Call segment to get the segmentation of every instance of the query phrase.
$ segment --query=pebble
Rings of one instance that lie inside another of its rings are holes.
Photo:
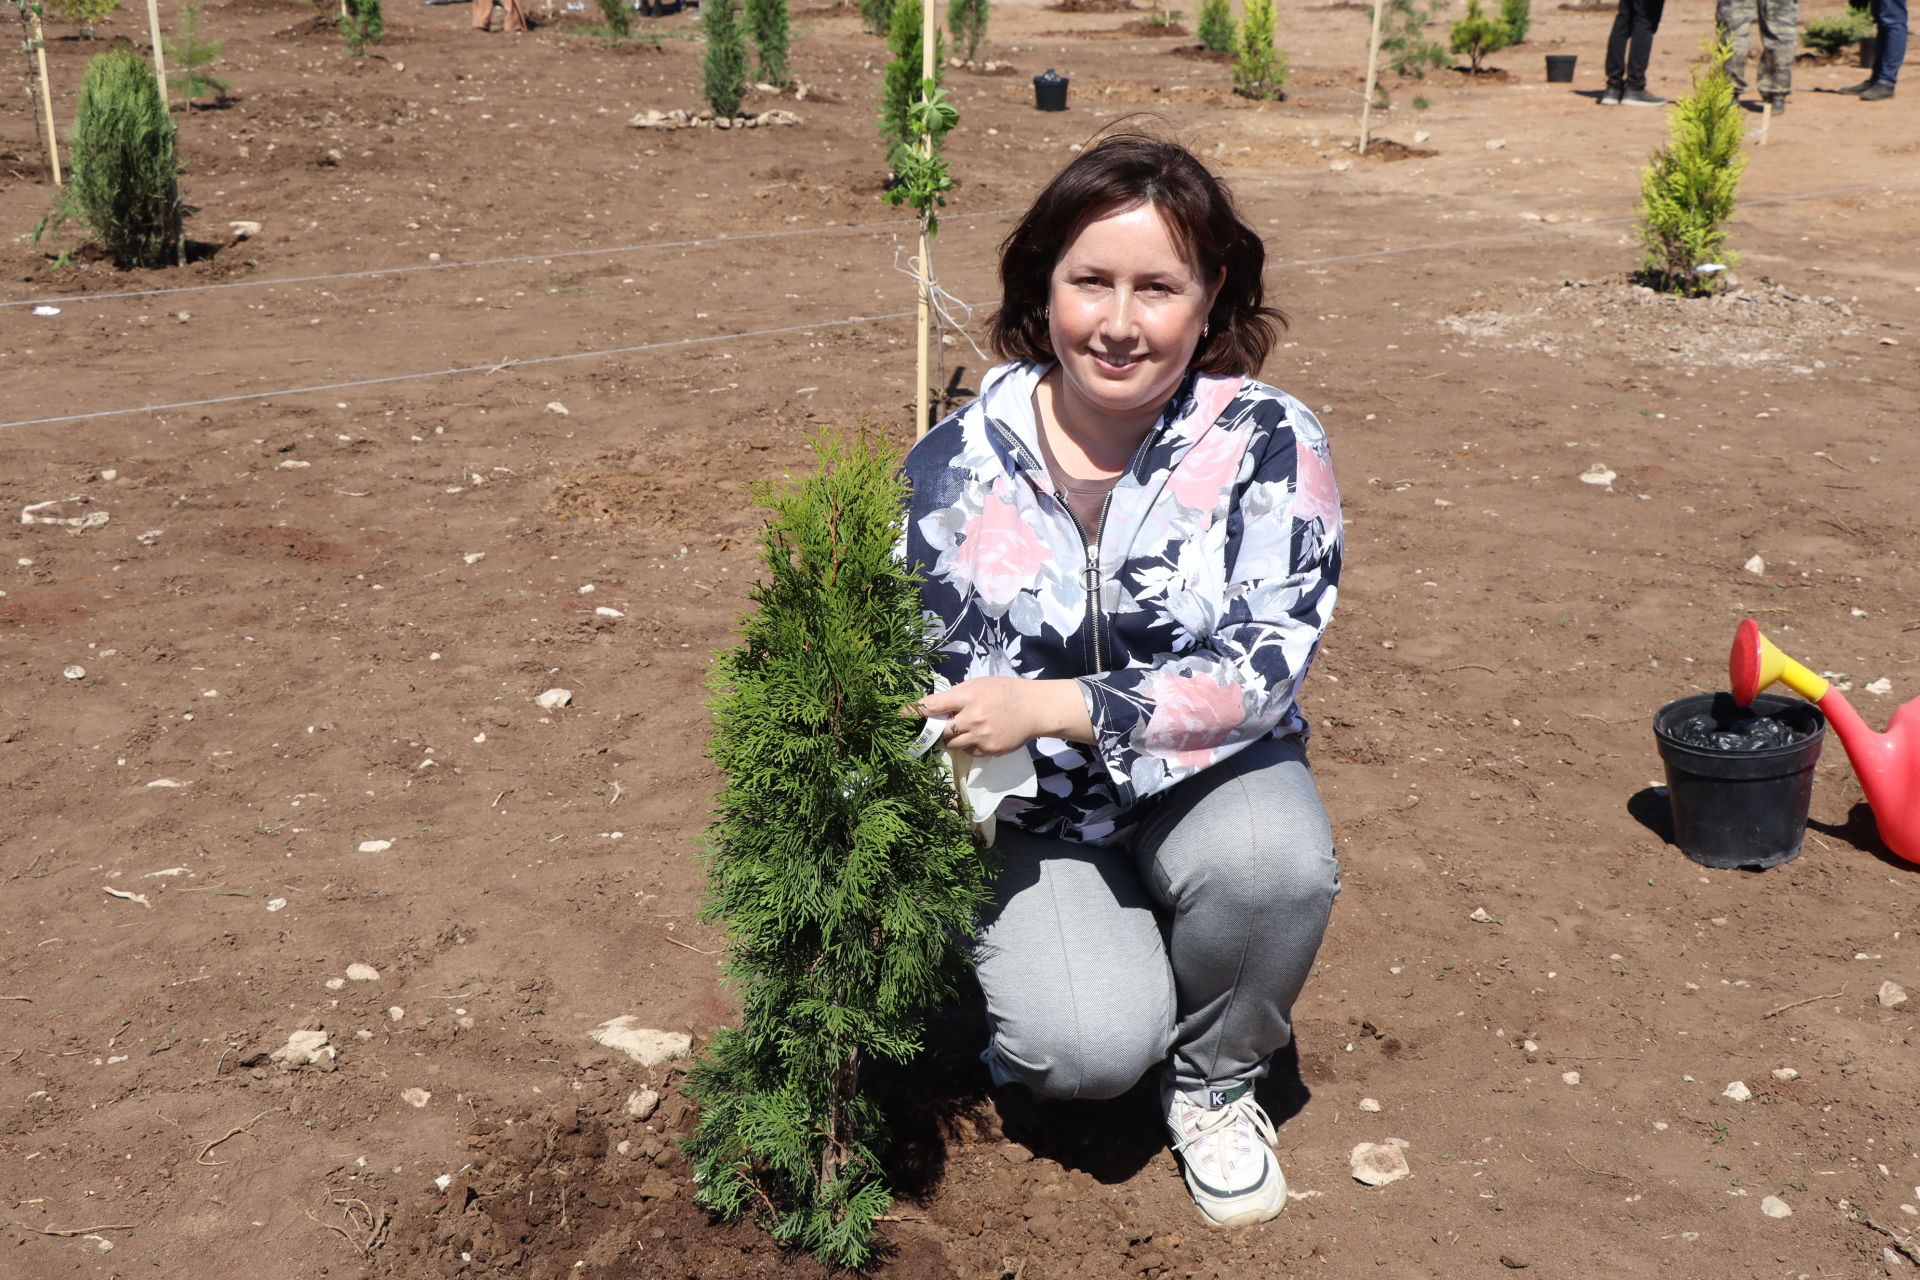
[[[587,1035],[589,1039],[605,1047],[624,1053],[644,1067],[686,1057],[691,1049],[691,1037],[683,1032],[672,1032],[642,1027],[634,1015],[623,1015],[606,1021]]]
[[[1563,1083],[1569,1086],[1578,1086],[1582,1080],[1581,1073],[1576,1070],[1570,1070],[1562,1074]]]
[[[279,1062],[291,1067],[316,1064],[337,1058],[337,1052],[329,1043],[324,1029],[297,1030],[291,1034],[286,1044],[269,1055],[270,1061]]]
[[[659,1094],[650,1088],[630,1092],[626,1102],[626,1109],[629,1116],[643,1121],[649,1118],[658,1107],[660,1099]]]
[[[1764,559],[1756,553],[1743,566],[1744,571],[1757,575],[1764,575],[1766,568]]]
[[[432,1096],[431,1092],[417,1087],[411,1087],[402,1091],[400,1095],[403,1101],[415,1108],[425,1108],[429,1103]]]
[[[1505,138],[1490,139],[1485,142],[1485,149],[1490,151],[1503,149],[1507,146]]]
[[[380,977],[379,971],[371,965],[360,963],[349,964],[345,972],[349,980],[358,982],[377,981]]]
[[[86,678],[87,672],[83,666],[77,665],[70,665],[64,669],[62,673],[65,678],[71,680],[80,680]]]
[[[347,979],[340,977],[333,977],[325,981],[325,986],[328,990],[335,991],[343,989],[346,985]]]
[[[1379,1113],[1383,1110],[1381,1102],[1370,1097],[1361,1099],[1358,1104],[1360,1111],[1371,1113]]]
[[[405,1018],[405,1010],[399,1006],[392,1006],[387,1009],[386,1014],[390,1021],[398,1022]]]
[[[1331,162],[1329,166],[1330,170],[1334,172],[1344,172],[1350,170],[1353,166],[1353,161],[1349,159],[1339,159]]]
[[[570,416],[570,412],[565,404],[559,401],[547,402],[546,409],[551,412],[561,416]]]
[[[1783,1082],[1789,1082],[1798,1078],[1800,1074],[1797,1070],[1791,1067],[1781,1067],[1773,1070],[1770,1074],[1776,1080]]]
[[[1863,686],[1865,692],[1879,696],[1884,696],[1890,693],[1893,687],[1890,679],[1883,677],[1874,680]]]
[[[287,905],[287,899],[283,897],[276,897],[268,901],[266,905],[266,910],[270,913],[276,913],[284,909]]]
[[[380,853],[388,850],[394,845],[392,841],[384,839],[374,839],[361,842],[358,846],[358,851],[362,853]]]
[[[1721,1092],[1721,1096],[1736,1102],[1744,1102],[1750,1100],[1752,1096],[1751,1089],[1742,1081],[1736,1080],[1729,1083]]]
[[[1415,145],[1421,144],[1429,140],[1431,136],[1430,132],[1425,130],[1417,130],[1412,136],[1412,140]]]
[[[626,616],[623,612],[618,609],[606,606],[600,606],[595,609],[596,616],[618,619]]]
[[[1521,1046],[1524,1052],[1531,1053],[1537,1053],[1539,1049],[1538,1043],[1531,1039],[1523,1039]]]
[[[1409,1176],[1411,1172],[1404,1148],[1393,1143],[1363,1143],[1355,1145],[1350,1154],[1350,1169],[1354,1179],[1368,1186],[1383,1186]]]
[[[487,554],[484,552],[476,552],[463,555],[463,559],[464,563],[470,566],[475,564],[484,559]]]
[[[1582,483],[1603,487],[1610,487],[1615,478],[1617,473],[1602,464],[1596,463],[1578,477]]]
[[[1497,923],[1484,907],[1476,907],[1469,917],[1472,921],[1480,923]]]
[[[536,704],[543,709],[550,710],[569,705],[573,696],[572,691],[561,688],[552,688],[542,693],[535,698]]]
[[[1878,1002],[1884,1007],[1894,1007],[1907,1002],[1908,996],[1904,989],[1891,981],[1885,981],[1881,985],[1877,993]]]
[[[1783,1219],[1789,1217],[1793,1212],[1790,1206],[1783,1200],[1776,1196],[1770,1195],[1763,1198],[1760,1204],[1760,1210],[1765,1216],[1775,1219]]]
[[[184,787],[186,783],[170,778],[160,778],[150,781],[145,785],[149,788],[174,789]]]

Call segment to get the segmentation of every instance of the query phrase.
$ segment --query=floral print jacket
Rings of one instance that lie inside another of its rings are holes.
[[[1341,512],[1324,432],[1313,414],[1296,399],[1252,379],[1190,373],[1112,490],[1101,529],[1082,531],[1051,483],[1040,454],[1032,393],[1051,366],[1013,363],[989,371],[979,397],[936,426],[906,458],[911,497],[903,557],[922,574],[922,601],[941,650],[940,673],[953,682],[990,675],[1078,679],[1098,739],[1091,747],[1047,737],[1029,744],[1040,788],[1035,799],[1006,799],[998,818],[1030,831],[1102,846],[1125,839],[1149,799],[1261,738],[1308,735],[1296,698],[1334,606],[1342,553]]]

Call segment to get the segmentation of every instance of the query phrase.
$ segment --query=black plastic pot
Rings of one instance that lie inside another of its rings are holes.
[[[1060,75],[1050,67],[1046,72],[1033,78],[1036,110],[1045,111],[1063,111],[1067,109],[1067,97],[1070,79]]]
[[[1573,81],[1578,55],[1554,54],[1545,56],[1546,78],[1549,83],[1569,83]]]
[[[1878,40],[1876,36],[1863,38],[1859,44],[1859,66],[1871,70],[1876,68],[1878,49]]]
[[[1751,708],[1742,708],[1728,693],[1695,694],[1667,704],[1652,718],[1657,744],[1665,769],[1676,842],[1687,857],[1701,865],[1724,869],[1766,869],[1789,861],[1799,855],[1804,838],[1815,768],[1826,733],[1826,718],[1813,704],[1777,695],[1760,694]],[[1691,746],[1671,736],[1673,727],[1692,717],[1709,713],[1723,725],[1754,715],[1781,721],[1806,737],[1789,745],[1752,751],[1720,751]]]

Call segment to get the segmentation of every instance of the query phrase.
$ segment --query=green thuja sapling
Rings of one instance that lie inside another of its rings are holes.
[[[701,8],[706,42],[702,60],[704,94],[716,116],[731,117],[737,114],[746,90],[747,61],[735,0],[705,0]]]
[[[1518,45],[1524,42],[1531,25],[1530,0],[1501,0],[1501,20],[1507,30],[1509,45]]]
[[[1289,76],[1289,56],[1275,47],[1276,16],[1273,0],[1246,0],[1240,31],[1234,52],[1233,68],[1234,92],[1245,97],[1274,100],[1284,97],[1283,88]]]
[[[617,44],[631,34],[632,26],[628,0],[598,0],[598,7],[602,16],[604,34],[610,44]]]
[[[120,267],[161,267],[179,259],[186,211],[179,198],[178,179],[182,169],[177,157],[175,128],[162,100],[152,68],[131,46],[121,45],[95,57],[87,67],[77,105],[67,185],[56,195],[54,211],[35,228],[33,239],[72,220],[84,223]]]
[[[343,7],[338,26],[346,40],[350,54],[355,57],[363,56],[366,46],[380,43],[384,36],[384,20],[380,0],[343,0]]]
[[[1708,39],[1705,60],[1693,69],[1691,92],[1676,99],[1669,114],[1671,141],[1655,150],[1642,178],[1642,198],[1637,209],[1640,241],[1645,250],[1643,279],[1655,288],[1689,296],[1703,296],[1714,291],[1738,260],[1726,247],[1726,224],[1734,214],[1738,186],[1747,159],[1740,154],[1743,132],[1732,82],[1725,69],[1730,47]]]
[[[1468,56],[1472,73],[1481,74],[1483,59],[1492,53],[1509,46],[1512,42],[1504,22],[1497,17],[1491,17],[1486,14],[1480,0],[1469,0],[1465,16],[1453,24],[1450,33],[1450,48],[1455,54],[1463,53]]]
[[[1235,22],[1230,10],[1230,0],[1201,0],[1197,21],[1197,35],[1203,49],[1215,52],[1231,52],[1235,38]]]
[[[745,15],[747,31],[756,51],[758,77],[760,81],[783,88],[789,84],[788,53],[790,41],[790,30],[787,0],[745,0]]]
[[[926,1012],[951,995],[984,893],[985,865],[955,801],[952,778],[940,765],[912,753],[918,724],[897,714],[931,688],[931,651],[913,576],[893,558],[905,502],[896,458],[879,442],[818,438],[815,476],[758,494],[773,516],[760,541],[765,579],[752,589],[737,647],[719,656],[714,669],[712,756],[726,778],[707,837],[709,892],[704,915],[725,927],[728,974],[742,1002],[741,1026],[723,1030],[703,1052],[689,1079],[701,1116],[687,1148],[698,1202],[728,1219],[751,1215],[777,1239],[838,1267],[860,1268],[874,1256],[871,1231],[892,1197],[878,1157],[886,1142],[885,1118],[863,1088],[863,1071],[874,1061],[905,1062],[919,1052]]]
[[[864,27],[870,34],[884,38],[888,37],[892,28],[892,11],[896,0],[858,0]]]
[[[964,59],[969,63],[974,62],[987,31],[989,15],[989,0],[952,0],[948,16],[948,33]]]
[[[183,7],[177,37],[163,42],[166,59],[180,69],[168,74],[169,85],[185,99],[191,100],[209,92],[215,93],[217,102],[224,102],[232,83],[228,80],[212,75],[209,69],[217,59],[223,45],[223,41],[205,38],[200,29],[201,5],[190,4]]]
[[[1449,55],[1446,46],[1428,37],[1425,29],[1444,5],[1444,0],[1434,0],[1430,5],[1422,0],[1387,0],[1383,18],[1382,50],[1386,55],[1388,68],[1399,76],[1423,80],[1427,72],[1447,65]]]

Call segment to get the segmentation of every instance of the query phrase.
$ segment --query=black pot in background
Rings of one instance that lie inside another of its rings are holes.
[[[1569,83],[1573,81],[1578,55],[1560,54],[1550,54],[1545,56],[1546,78],[1549,83]]]
[[[1859,66],[1872,70],[1876,67],[1878,48],[1878,40],[1875,36],[1862,39],[1859,44]]]
[[[1705,693],[1682,698],[1661,708],[1652,719],[1659,753],[1665,768],[1676,843],[1689,859],[1707,867],[1765,869],[1798,857],[1804,837],[1816,765],[1826,732],[1826,718],[1815,706],[1797,699],[1765,693],[1756,697],[1750,709],[1739,706],[1728,693]],[[1724,725],[1752,715],[1781,721],[1806,736],[1796,743],[1754,751],[1719,751],[1692,746],[1673,737],[1671,730],[1686,719],[1705,713]]]
[[[1033,78],[1036,109],[1043,111],[1063,111],[1067,109],[1067,97],[1070,80],[1058,74],[1056,70],[1049,68],[1046,72]]]

